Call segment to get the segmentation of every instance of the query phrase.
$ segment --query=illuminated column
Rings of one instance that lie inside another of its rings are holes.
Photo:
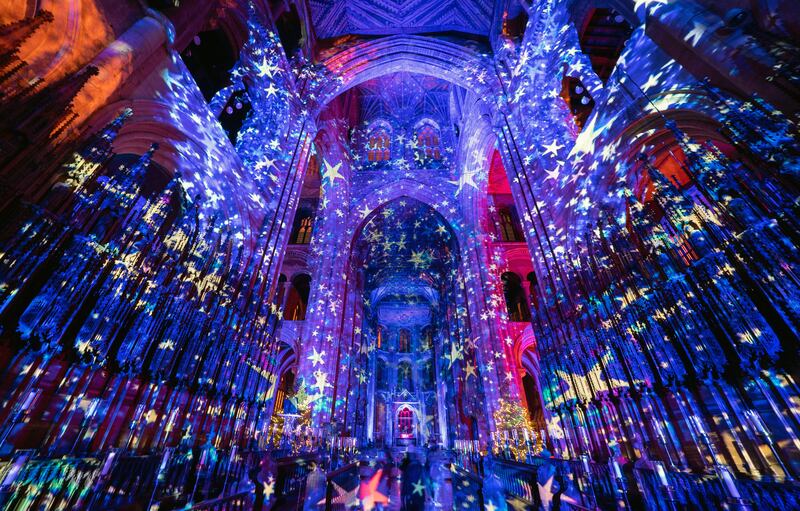
[[[562,332],[561,301],[570,299],[560,266],[563,262],[563,253],[555,250],[564,244],[566,231],[555,224],[566,205],[562,199],[554,200],[563,194],[563,188],[569,186],[569,148],[575,145],[571,116],[566,105],[557,95],[561,88],[562,56],[579,54],[579,48],[573,48],[577,40],[561,40],[558,36],[561,28],[569,23],[565,13],[558,15],[547,5],[540,5],[531,11],[529,23],[517,63],[506,78],[506,102],[500,105],[494,117],[497,142],[523,227],[540,288],[534,291],[541,297],[540,307],[548,312],[534,325],[542,370],[540,381],[545,407],[552,416],[549,421],[550,438],[571,441],[569,429],[573,419],[566,406],[568,400],[575,397],[575,388],[555,374],[570,374],[569,364],[558,352],[569,337]],[[569,62],[571,66],[581,61]]]
[[[356,308],[355,272],[349,265],[351,233],[346,233],[345,228],[349,215],[351,163],[345,138],[348,128],[345,121],[334,116],[322,120],[320,141],[321,177],[320,201],[311,244],[313,276],[306,323],[301,346],[305,349],[298,355],[300,376],[314,399],[312,418],[314,426],[321,426],[331,421],[343,424],[342,410],[348,388],[347,368],[342,369],[342,363],[355,351],[352,341],[354,327],[361,325],[360,321],[353,324]]]
[[[256,429],[258,434],[265,433],[278,383],[277,351],[280,347],[276,333],[278,324],[283,315],[280,305],[275,303],[282,258],[291,232],[291,222],[295,213],[307,166],[313,133],[315,128],[295,90],[295,83],[277,34],[267,26],[255,9],[250,8],[248,21],[249,37],[241,52],[239,61],[231,73],[231,79],[238,88],[246,88],[251,108],[237,138],[236,147],[244,172],[256,185],[256,190],[246,198],[253,203],[255,214],[261,216],[260,227],[251,235],[244,235],[254,241],[242,266],[245,283],[243,290],[235,300],[241,315],[231,326],[226,348],[219,352],[220,361],[232,361],[215,374],[215,384],[231,379],[230,388],[247,399],[259,412],[250,414],[248,430]]]
[[[465,217],[462,229],[467,232],[460,247],[465,301],[471,338],[464,347],[464,353],[469,359],[460,370],[468,383],[467,388],[474,392],[485,411],[476,415],[482,432],[481,440],[487,442],[487,434],[497,429],[494,419],[495,411],[501,407],[501,400],[510,404],[521,400],[520,388],[515,382],[519,380],[513,349],[500,277],[506,263],[503,258],[491,251],[492,237],[486,233],[492,229],[491,220],[486,218],[489,169],[497,141],[492,125],[487,119],[487,106],[479,102],[469,103],[471,108],[462,114],[461,131],[469,136],[459,138],[456,155],[458,181],[457,196]]]
[[[673,54],[680,63],[699,77],[709,76],[714,81],[723,80],[733,85],[746,96],[755,92],[788,113],[797,111],[798,88],[792,75],[791,64],[777,59],[762,42],[744,31],[743,22],[733,18],[727,21],[692,0],[680,0],[671,2],[643,2],[642,9],[646,9],[648,27],[647,32],[667,52]]]
[[[503,334],[509,333],[498,327],[507,315],[502,297],[497,295],[497,284],[499,276],[491,272],[498,271],[496,262],[492,260],[487,250],[489,242],[486,234],[474,234],[467,237],[469,245],[462,250],[462,258],[465,274],[471,277],[465,279],[466,299],[463,304],[468,311],[470,334],[478,341],[472,344],[476,361],[465,366],[464,376],[470,388],[483,393],[487,413],[478,417],[479,421],[484,421],[488,431],[495,431],[494,413],[500,405],[500,398],[511,403],[520,401],[519,388],[514,384],[516,368],[511,353],[511,347],[505,342]]]
[[[311,142],[315,128],[295,90],[295,83],[277,34],[263,25],[255,12],[251,12],[248,22],[250,36],[242,51],[239,64],[232,72],[232,79],[236,84],[245,84],[252,108],[239,133],[236,146],[245,170],[258,185],[260,197],[252,197],[263,214],[263,220],[254,251],[256,261],[250,261],[254,268],[258,268],[258,281],[270,280],[264,288],[274,293],[280,268],[280,261],[290,234],[291,226],[307,166]]]
[[[125,85],[133,74],[142,75],[148,67],[147,62],[156,52],[163,51],[167,57],[174,34],[174,29],[167,18],[155,11],[149,9],[146,15],[135,23],[117,39],[100,52],[88,65],[98,68],[98,75],[89,80],[73,101],[74,109],[77,115],[73,122],[73,126],[79,126],[88,119],[97,110],[110,103]]]

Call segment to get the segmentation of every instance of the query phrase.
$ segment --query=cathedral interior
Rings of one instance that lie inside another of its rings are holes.
[[[800,507],[800,3],[787,0],[0,0],[0,510],[260,511],[265,510],[690,510],[779,511]]]

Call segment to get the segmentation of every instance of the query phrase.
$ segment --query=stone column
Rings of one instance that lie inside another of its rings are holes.
[[[112,102],[133,75],[146,76],[149,67],[148,62],[154,54],[163,50],[165,59],[169,54],[174,36],[174,29],[167,18],[155,11],[148,9],[147,14],[135,23],[115,41],[110,44],[88,64],[97,68],[98,74],[87,82],[73,100],[73,107],[77,116],[73,122],[73,126],[81,126],[95,111]]]
[[[311,246],[314,273],[303,340],[306,350],[299,355],[299,375],[309,387],[309,393],[315,397],[312,422],[318,427],[332,420],[334,411],[341,407],[333,400],[342,401],[347,388],[339,388],[339,384],[346,386],[344,382],[336,380],[342,372],[340,367],[345,350],[350,350],[350,336],[344,333],[345,311],[353,310],[353,304],[347,302],[351,291],[350,286],[356,285],[353,271],[348,266],[350,255],[349,238],[353,234],[344,232],[349,213],[351,167],[345,137],[348,131],[345,121],[334,116],[321,121],[319,156],[321,160],[321,200],[314,228]],[[308,358],[317,353],[317,358]]]
[[[707,76],[714,81],[721,81],[738,89],[743,96],[748,96],[755,92],[784,112],[789,114],[798,112],[797,98],[800,94],[800,89],[790,70],[782,68],[784,63],[777,60],[763,43],[732,21],[724,19],[692,0],[679,0],[665,3],[656,3],[647,10],[647,33],[668,53],[699,78]]]

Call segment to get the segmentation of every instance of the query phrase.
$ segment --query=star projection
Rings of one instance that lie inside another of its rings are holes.
[[[800,422],[797,377],[800,331],[800,151],[797,25],[785,0],[731,8],[709,0],[640,0],[593,6],[585,2],[388,2],[380,0],[273,2],[136,2],[52,2],[30,17],[0,8],[0,107],[0,506],[4,509],[362,509],[696,509],[779,510],[800,508]]]

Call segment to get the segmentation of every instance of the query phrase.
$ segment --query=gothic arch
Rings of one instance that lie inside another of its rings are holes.
[[[513,346],[513,350],[514,358],[518,366],[522,368],[538,377],[539,366],[538,365],[538,357],[534,351],[536,344],[536,339],[531,325],[527,325],[515,340]]]
[[[327,79],[320,80],[321,86],[316,95],[319,99],[319,105],[323,106],[345,91],[368,80],[394,72],[403,71],[432,76],[443,79],[477,93],[479,97],[491,97],[490,91],[499,89],[496,76],[488,61],[483,58],[477,50],[431,37],[406,35],[396,35],[377,39],[360,42],[325,58],[322,63],[330,75]],[[482,85],[474,76],[483,73],[486,78]]]
[[[614,143],[627,148],[627,154],[620,155],[620,160],[627,162],[630,168],[628,172],[628,185],[639,197],[643,183],[643,173],[636,161],[639,154],[644,153],[655,160],[654,163],[657,168],[666,160],[672,159],[678,147],[674,134],[665,127],[665,119],[677,122],[679,129],[699,143],[709,140],[731,145],[719,132],[719,123],[714,117],[717,111],[711,110],[700,112],[683,108],[676,108],[666,111],[661,114],[652,114],[642,118],[626,126]]]
[[[681,151],[673,133],[664,126],[664,119],[658,116],[652,115],[632,125],[619,137],[629,149],[628,158],[630,166],[628,181],[629,186],[640,199],[644,193],[643,188],[649,180],[641,165],[636,163],[636,155],[644,153],[651,159],[655,167],[663,170],[664,164],[676,166],[680,163],[678,156]],[[699,143],[709,140],[729,144],[719,132],[719,123],[710,117],[685,110],[672,110],[667,113],[667,118],[676,122],[682,131]],[[668,178],[673,179],[672,175],[667,174]]]
[[[659,111],[642,116],[633,117],[633,112],[653,112],[653,107],[647,105],[647,99],[641,99],[636,108],[631,106],[616,117],[597,120],[597,124],[609,123],[619,127],[594,140],[595,154],[605,146],[618,147],[618,153],[612,161],[605,162],[593,170],[583,168],[587,171],[584,183],[592,183],[586,196],[594,204],[609,204],[609,195],[619,183],[619,170],[624,168],[620,163],[628,163],[628,171],[635,166],[636,157],[645,145],[658,141],[674,142],[674,136],[664,127],[665,119],[675,120],[680,129],[700,143],[707,138],[727,143],[717,130],[718,126],[719,109],[703,91],[691,89],[678,89],[650,95],[650,100],[659,107]],[[573,232],[583,233],[586,225],[594,220],[573,207],[565,207],[557,211],[556,224],[569,227]],[[571,198],[579,198],[580,182],[570,184],[562,190],[563,203],[567,204]],[[618,197],[611,203],[621,211],[624,209],[624,201]],[[582,163],[572,168],[572,173],[581,170]],[[628,173],[629,187],[634,185]],[[647,137],[647,144],[641,142]]]
[[[301,248],[293,248],[292,245],[287,245],[287,248],[284,253],[283,258],[283,268],[293,268],[294,270],[290,272],[289,281],[299,273],[310,273],[310,255],[308,250]]]
[[[288,372],[293,371],[296,384],[297,372],[297,358],[295,348],[285,341],[281,341],[273,372],[274,382],[272,384],[270,397],[272,398],[271,405],[272,409],[270,414],[280,413],[281,411],[275,409],[279,399],[279,388],[282,384]]]
[[[280,351],[276,358],[275,373],[274,373],[278,381],[287,370],[296,369],[297,359],[296,353],[294,347],[283,341],[281,341]]]
[[[4,6],[0,24],[32,17],[39,11],[45,9],[53,14],[53,21],[38,28],[22,46],[18,57],[29,63],[34,74],[43,78],[46,83],[52,83],[77,68],[81,68],[92,59],[93,55],[76,55],[74,48],[81,37],[82,30],[92,30],[82,25],[94,22],[95,12],[87,12],[87,3],[79,0],[69,0],[62,2],[46,2],[43,6],[41,0],[26,0],[14,2],[7,2],[10,6]],[[104,42],[104,46],[115,39],[115,34],[105,34],[109,40]],[[35,58],[47,55],[36,62]],[[96,23],[94,30],[100,30]]]
[[[438,213],[447,224],[450,231],[457,241],[459,249],[469,246],[464,229],[460,228],[459,218],[458,214],[451,213],[448,208],[441,205],[447,197],[420,182],[409,179],[400,179],[381,188],[379,187],[366,193],[364,198],[353,206],[352,210],[360,213],[356,215],[350,215],[350,220],[346,232],[351,234],[348,240],[347,252],[349,253],[367,221],[376,210],[387,204],[404,197],[416,200],[426,205]]]
[[[24,18],[33,16],[35,14],[37,5],[39,2],[36,0],[21,0],[14,3],[8,3],[0,9],[0,24],[12,23],[16,21]]]
[[[408,352],[398,352],[397,364],[404,363],[406,363],[410,364],[413,369],[415,361],[414,357],[412,357],[412,353]]]
[[[437,130],[441,132],[441,128],[438,122],[429,116],[423,116],[416,121],[414,125],[414,130],[418,130],[426,125],[430,125]]]
[[[306,271],[298,271],[289,279],[290,287],[288,291],[288,296],[284,313],[286,319],[301,321],[305,320],[309,303],[312,280],[312,276]]]
[[[124,125],[114,143],[115,153],[143,154],[153,142],[160,143],[153,160],[168,169],[181,171],[183,180],[192,184],[186,194],[193,199],[199,192],[201,209],[208,207],[205,217],[210,217],[215,211],[208,203],[208,196],[217,196],[226,198],[216,205],[224,216],[239,224],[231,226],[240,229],[247,236],[253,236],[260,220],[259,213],[245,198],[252,193],[257,193],[254,185],[241,172],[241,162],[235,151],[219,155],[226,160],[218,165],[229,165],[233,171],[240,174],[239,183],[217,182],[204,178],[204,173],[208,171],[203,162],[186,154],[205,155],[207,150],[194,134],[185,131],[172,120],[170,105],[156,100],[133,99],[118,101],[103,108],[94,114],[85,125],[84,132],[91,133],[101,129],[115,118],[126,106],[133,110],[133,116]]]

